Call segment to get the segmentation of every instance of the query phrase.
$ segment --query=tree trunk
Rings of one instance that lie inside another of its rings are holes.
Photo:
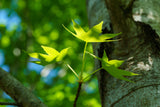
[[[98,43],[100,44],[95,43],[93,44],[94,52],[97,56],[102,57],[103,55],[103,51],[105,50],[110,60],[111,59],[120,59],[125,61],[123,65],[119,68],[132,72],[137,73],[142,75],[138,76],[130,77],[129,79],[133,80],[135,83],[126,82],[121,80],[118,80],[111,76],[104,70],[101,71],[97,74],[99,83],[99,87],[101,98],[102,107],[156,107],[160,106],[160,63],[160,48],[159,35],[158,37],[159,32],[157,27],[159,27],[158,23],[160,16],[160,10],[155,8],[160,2],[159,0],[100,0],[87,0],[87,7],[89,23],[90,27],[98,23],[103,20],[104,22],[103,26],[102,33],[117,33],[121,32],[123,33],[116,38],[122,39],[118,41],[110,43]],[[95,60],[95,67],[101,67],[101,62]],[[147,10],[149,6],[150,10]]]

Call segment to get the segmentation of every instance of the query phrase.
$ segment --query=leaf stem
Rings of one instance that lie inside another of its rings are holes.
[[[84,81],[89,77],[98,71],[99,71],[104,68],[101,68],[103,67],[99,68],[90,74],[86,76],[83,80]]]
[[[83,55],[82,68],[82,70],[80,76],[80,80],[84,79],[83,78],[83,74],[85,62],[85,55],[88,42],[86,42],[85,45]]]
[[[79,79],[79,76],[78,75],[74,70],[69,64],[66,64],[69,69],[73,72],[78,79]]]
[[[85,52],[90,55],[96,59],[101,60],[103,59],[101,58],[100,58],[91,53],[87,51]]]
[[[79,82],[78,91],[77,89],[76,97],[74,101],[73,107],[76,107],[76,104],[78,100],[80,93],[80,92],[82,85],[83,82]]]

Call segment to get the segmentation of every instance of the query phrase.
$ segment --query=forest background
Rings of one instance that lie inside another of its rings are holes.
[[[72,25],[71,18],[77,23],[87,30],[88,28],[88,23],[86,5],[86,0],[79,2],[72,0],[22,0],[1,0],[0,3],[0,67],[11,74],[30,90],[49,107],[60,107],[64,106],[67,107],[72,106],[75,98],[78,85],[77,79],[73,74],[67,67],[57,66],[45,66],[37,65],[28,61],[32,59],[24,52],[44,52],[40,46],[43,45],[55,48],[59,51],[67,47],[71,47],[67,61],[77,72],[81,68],[82,64],[82,56],[83,52],[84,42],[76,39],[63,28],[62,24],[71,29],[72,29]],[[88,82],[83,85],[82,89],[81,94],[78,100],[77,106],[84,107],[100,107],[100,101],[98,89],[98,81],[94,75]],[[94,65],[94,59],[88,55],[86,58],[86,65],[85,69],[86,73],[92,72]],[[0,89],[0,102],[13,102],[13,100],[4,92]],[[87,50],[92,53],[92,48],[91,43]],[[8,107],[13,107],[11,106],[5,106]]]

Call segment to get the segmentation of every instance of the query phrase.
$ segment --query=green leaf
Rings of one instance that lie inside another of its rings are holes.
[[[47,54],[55,57],[60,54],[59,53],[59,52],[53,48],[45,46],[41,46]]]
[[[76,22],[75,24],[74,20],[72,20],[73,25],[73,29],[74,29],[77,35],[75,35],[78,39],[78,35],[84,35],[86,32],[80,27],[82,26],[79,26]]]
[[[101,61],[102,61],[102,68],[106,70],[109,74],[118,79],[125,80],[125,81],[134,82],[124,77],[125,76],[131,76],[140,75],[138,74],[127,71],[119,69],[117,68],[125,61],[119,60],[110,60],[110,62],[105,52],[104,50],[103,58],[100,58],[92,54],[93,53],[85,52],[87,53],[93,57]]]
[[[110,65],[112,65],[117,68],[120,67],[120,64],[121,66],[124,61],[122,60],[111,60],[109,61],[107,56],[105,52],[104,51],[103,57],[103,61],[104,61]]]
[[[57,62],[62,61],[62,60],[66,55],[68,51],[69,48],[66,48],[61,51],[56,59]]]
[[[39,57],[41,60],[42,58],[45,59],[46,62],[50,62],[53,61],[56,58],[57,55],[46,55],[46,54],[41,54],[40,52]],[[40,57],[41,57],[41,58]]]
[[[108,64],[113,65],[115,65],[113,66],[117,68],[120,67],[120,64],[121,66],[124,61],[120,60],[111,60],[108,62]]]
[[[32,61],[32,62],[37,64],[46,65],[51,63],[58,62],[62,61],[64,57],[65,57],[67,53],[69,48],[66,48],[64,49],[60,52],[59,52],[53,48],[45,46],[41,46],[47,54],[37,53],[29,53],[29,56],[35,58],[40,59],[40,61]]]
[[[109,61],[107,56],[105,52],[104,53],[102,60],[102,67],[110,74],[114,77],[118,79],[125,80],[125,81],[134,82],[124,77],[125,76],[131,76],[140,75],[138,74],[127,71],[119,69],[117,68],[124,62],[120,60],[111,60]]]
[[[59,53],[58,51],[53,48],[45,46],[41,46],[43,49],[47,54],[38,53],[40,54],[38,54],[40,59],[43,60],[41,59],[45,59],[46,62],[51,62],[52,61],[56,58]]]
[[[132,76],[139,75],[128,71],[127,71],[119,69],[113,66],[106,66],[106,65],[104,62],[102,65],[103,67],[109,74],[118,79],[127,81],[132,82],[134,82],[124,77],[125,76]]]
[[[29,53],[28,55],[33,58],[37,58],[38,60],[38,55],[39,57],[38,53]]]
[[[105,42],[116,41],[114,40],[108,40],[106,39],[110,39],[114,37],[119,35],[120,34],[122,33],[114,34],[106,34],[100,35],[102,28],[103,21],[102,21],[98,24],[94,26],[87,32],[84,31],[82,27],[81,29],[81,26],[80,26],[72,20],[73,24],[73,29],[75,30],[76,34],[72,32],[63,25],[64,28],[73,35],[77,38],[86,42]]]

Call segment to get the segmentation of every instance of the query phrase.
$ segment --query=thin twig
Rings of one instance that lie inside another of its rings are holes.
[[[19,105],[16,103],[4,102],[0,102],[0,105]]]
[[[75,98],[73,107],[76,107],[76,104],[79,97],[81,88],[82,86],[82,82],[79,82],[78,90],[77,91],[76,98]]]

